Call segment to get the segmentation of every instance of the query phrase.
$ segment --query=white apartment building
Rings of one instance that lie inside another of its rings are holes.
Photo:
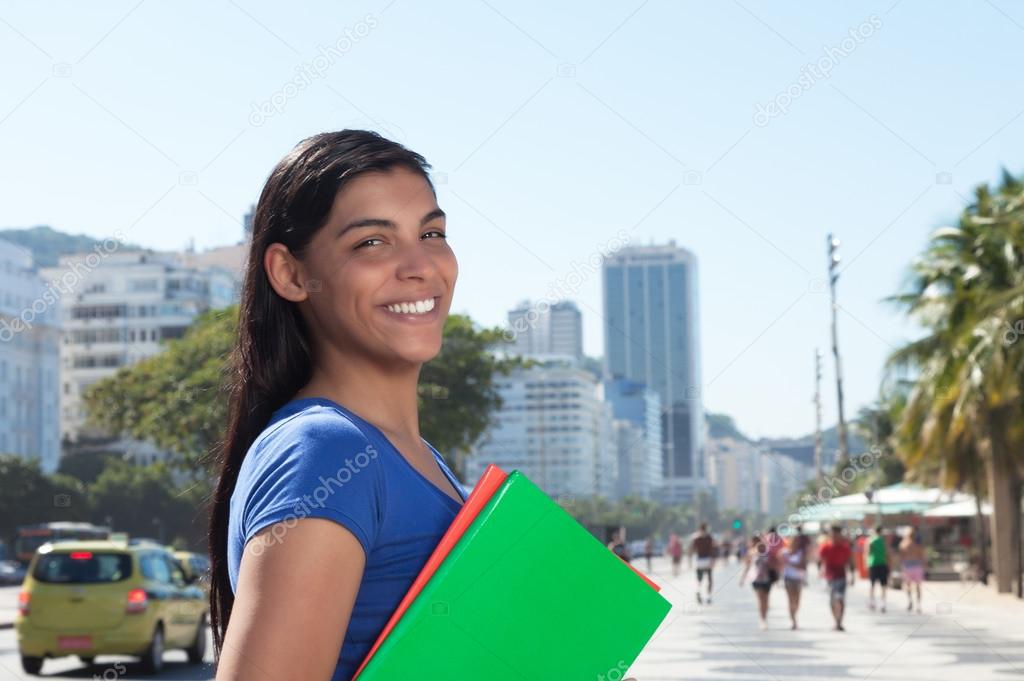
[[[543,301],[532,303],[528,300],[523,300],[515,309],[508,311],[508,326],[512,339],[512,346],[509,351],[513,354],[539,356],[563,356],[581,359],[583,355],[583,340],[582,315],[575,303],[567,300],[550,303]]]
[[[496,464],[507,472],[517,469],[550,495],[597,496],[611,497],[614,493],[618,471],[610,406],[604,401],[601,387],[593,375],[575,367],[568,361],[550,360],[539,366],[516,370],[495,380],[504,402],[502,408],[495,413],[493,425],[477,444],[466,463],[466,484],[472,487],[489,464]]]
[[[770,449],[761,449],[760,454],[760,512],[777,517],[786,512],[789,500],[803,488],[807,481],[814,476],[813,467]]]
[[[92,442],[103,448],[123,451],[140,463],[150,463],[161,454],[146,443],[125,441],[112,445],[106,433],[85,426],[86,413],[81,398],[87,387],[118,370],[162,351],[161,341],[182,337],[197,315],[207,310],[227,306],[235,300],[237,274],[219,266],[202,267],[186,264],[186,254],[142,251],[98,253],[63,256],[57,266],[43,270],[46,280],[70,283],[60,298],[60,315],[62,330],[60,349],[60,430],[62,440],[86,447]]]
[[[9,242],[0,240],[0,454],[13,454],[26,459],[38,461],[43,472],[51,473],[57,469],[60,456],[59,406],[58,401],[59,359],[59,336],[55,312],[44,296],[44,283],[33,266],[32,256],[29,251]]]
[[[813,471],[811,467],[791,457],[760,445],[731,438],[716,438],[708,441],[707,447],[709,480],[716,492],[719,508],[761,512],[768,515],[782,515],[787,509],[788,501],[812,477]]]
[[[732,438],[714,438],[707,441],[708,479],[715,492],[719,508],[746,511],[760,510],[761,504],[760,455],[756,446],[750,443]]]

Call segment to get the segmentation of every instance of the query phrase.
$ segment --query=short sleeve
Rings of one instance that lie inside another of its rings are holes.
[[[243,545],[262,529],[275,523],[283,523],[282,532],[299,520],[312,517],[328,519],[340,524],[354,534],[368,556],[373,546],[383,519],[383,481],[379,452],[360,430],[345,416],[330,409],[316,409],[302,412],[282,425],[262,441],[257,449],[249,453],[245,463],[252,464],[249,491],[242,512]]]

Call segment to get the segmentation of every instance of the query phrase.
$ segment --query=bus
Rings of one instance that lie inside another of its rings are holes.
[[[109,539],[111,534],[110,528],[82,522],[51,522],[17,527],[13,546],[14,552],[14,559],[26,566],[31,559],[37,549],[45,543],[63,540]]]

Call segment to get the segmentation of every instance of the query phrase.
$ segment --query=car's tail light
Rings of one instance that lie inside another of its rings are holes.
[[[29,607],[30,595],[28,591],[20,591],[18,598],[18,614],[22,616],[28,616],[30,611]]]
[[[125,612],[128,614],[136,614],[144,612],[146,610],[148,598],[144,589],[136,588],[131,590],[128,594]]]
[[[70,556],[72,560],[91,560],[93,557],[93,553],[86,551],[80,551],[76,552],[71,552]]]

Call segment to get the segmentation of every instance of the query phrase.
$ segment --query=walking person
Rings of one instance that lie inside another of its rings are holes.
[[[851,583],[853,578],[852,549],[850,543],[843,534],[843,529],[841,525],[835,524],[831,526],[830,537],[819,547],[819,558],[824,574],[829,586],[831,611],[835,622],[835,631],[845,631],[842,623],[845,609],[845,598],[847,583],[847,572],[849,572]]]
[[[875,528],[874,533],[867,546],[867,563],[870,582],[868,606],[870,610],[875,610],[876,606],[875,597],[875,587],[877,582],[880,592],[880,602],[879,606],[882,613],[886,612],[886,596],[890,567],[888,543],[883,528],[880,524]]]
[[[753,579],[751,583],[757,599],[760,627],[762,631],[768,629],[767,616],[769,605],[769,596],[772,586],[777,579],[777,572],[773,563],[774,559],[764,538],[758,534],[754,534],[749,541],[748,548],[744,558],[744,567],[739,580],[739,586],[743,585],[748,574],[753,570]]]
[[[915,604],[914,597],[916,594],[916,609],[918,613],[922,612],[921,600],[922,584],[925,574],[926,551],[921,541],[920,533],[913,528],[909,528],[900,546],[900,553],[903,584],[906,588],[908,601],[907,606],[908,612],[913,610]]]
[[[787,594],[791,624],[791,629],[797,630],[797,613],[799,609],[802,590],[806,582],[806,574],[809,549],[811,541],[809,537],[803,533],[801,525],[797,525],[795,534],[789,540],[782,554],[782,569],[783,583]]]
[[[696,596],[698,603],[704,603],[711,604],[712,600],[713,586],[712,573],[715,561],[716,546],[712,536],[708,531],[707,524],[702,522],[697,533],[692,538],[690,548],[696,559],[697,592]],[[706,602],[702,597],[700,591],[705,576],[707,581],[707,591]]]
[[[646,540],[644,546],[644,556],[646,561],[647,573],[653,573],[652,564],[652,558],[654,550],[654,543],[653,538],[649,535]]]
[[[671,559],[672,567],[672,573],[673,577],[677,577],[680,573],[683,549],[681,540],[677,534],[673,532],[670,536],[668,544],[668,552]]]
[[[625,528],[619,528],[613,532],[612,538],[608,543],[608,548],[626,562],[630,563],[632,559],[627,545],[625,541]]]

